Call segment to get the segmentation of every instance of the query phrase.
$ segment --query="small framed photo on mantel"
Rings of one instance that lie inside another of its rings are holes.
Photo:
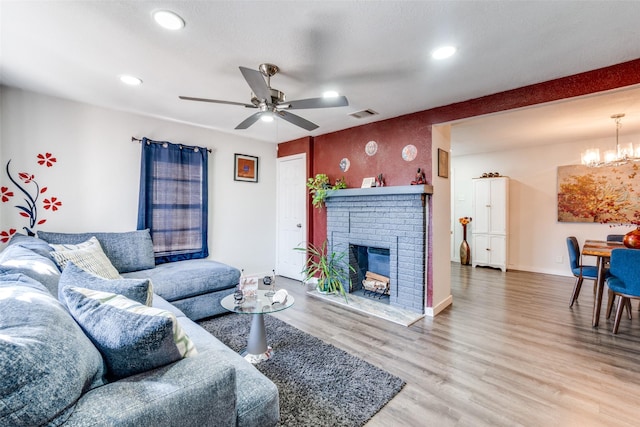
[[[235,153],[234,170],[234,180],[238,181],[253,182],[258,182],[258,157]]]
[[[363,179],[361,187],[362,188],[372,188],[375,184],[375,177],[367,177]]]

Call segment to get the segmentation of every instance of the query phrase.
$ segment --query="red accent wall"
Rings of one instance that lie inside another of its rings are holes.
[[[349,187],[359,187],[363,178],[383,173],[387,185],[408,185],[413,178],[418,167],[424,168],[428,183],[432,180],[431,159],[431,126],[435,124],[549,102],[640,84],[640,58],[628,62],[486,96],[348,129],[315,137],[309,137],[278,144],[278,157],[306,152],[309,165],[308,176],[312,176],[316,173],[327,173],[332,181],[344,175]],[[326,238],[326,213],[309,206],[312,212],[308,238],[312,243],[321,244]],[[401,149],[408,144],[414,144],[418,149],[417,159],[406,163],[401,156]],[[378,144],[378,153],[370,158],[364,151],[365,143],[374,139]],[[345,173],[340,170],[339,163],[344,156],[351,161],[350,169]]]

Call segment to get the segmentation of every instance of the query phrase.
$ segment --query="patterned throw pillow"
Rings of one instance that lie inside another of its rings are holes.
[[[96,237],[92,237],[85,242],[76,245],[58,244],[49,244],[55,250],[51,254],[62,271],[66,266],[67,262],[71,261],[77,266],[84,270],[105,278],[112,279],[117,279],[121,278],[118,272],[104,253]]]
[[[115,279],[107,279],[86,271],[76,266],[73,262],[69,261],[60,276],[58,287],[58,297],[62,302],[62,289],[66,286],[83,287],[89,289],[115,293],[124,296],[141,304],[151,306],[153,301],[153,288],[150,279],[129,279],[125,278]]]
[[[115,379],[129,376],[171,363],[185,357],[195,356],[197,352],[193,343],[178,323],[174,314],[168,311],[142,305],[121,295],[68,286],[63,288],[63,297],[69,311],[102,354],[106,363],[109,375]]]
[[[149,229],[144,230],[140,230],[121,232],[101,232],[75,233],[66,233],[38,231],[38,237],[47,243],[60,244],[76,244],[81,243],[87,240],[91,237],[96,237],[106,255],[117,270],[122,273],[155,268],[155,257],[153,245]]]

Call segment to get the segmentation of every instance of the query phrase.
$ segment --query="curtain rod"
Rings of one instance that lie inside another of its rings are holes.
[[[183,144],[174,144],[189,148],[196,148],[201,149],[205,148],[209,153],[212,153],[212,149],[203,147],[190,146]],[[132,142],[142,142],[142,139],[140,139],[134,136],[132,136],[131,139]],[[153,143],[161,143],[161,142],[148,139],[147,140]]]

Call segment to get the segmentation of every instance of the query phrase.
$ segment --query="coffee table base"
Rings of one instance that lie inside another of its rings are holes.
[[[255,313],[253,316],[246,350],[242,354],[246,360],[253,364],[268,360],[272,357],[273,351],[271,347],[267,345],[266,338],[266,332],[263,313]]]
[[[242,356],[249,362],[253,364],[257,364],[269,360],[273,355],[273,350],[271,346],[267,346],[266,352],[259,354],[249,354],[246,350],[242,352]]]

